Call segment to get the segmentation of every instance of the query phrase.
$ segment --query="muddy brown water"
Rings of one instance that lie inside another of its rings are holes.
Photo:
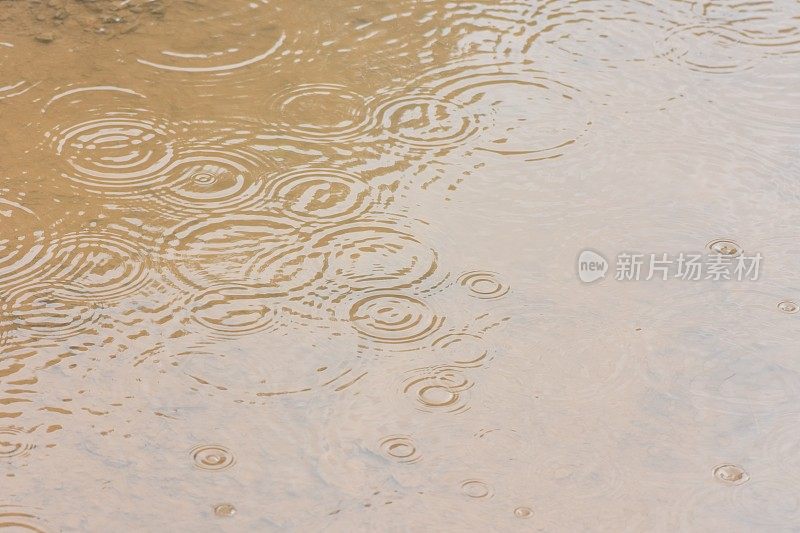
[[[584,531],[791,531],[800,525],[800,364],[798,360],[800,243],[800,4],[793,1],[590,0],[578,1],[319,1],[5,2],[0,9],[0,526],[39,531]],[[575,261],[584,248],[605,254],[701,252],[713,239],[730,239],[725,249],[763,254],[762,274],[753,281],[617,280],[581,283]]]

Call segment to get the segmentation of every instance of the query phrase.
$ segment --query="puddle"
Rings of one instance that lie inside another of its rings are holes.
[[[541,3],[493,0],[310,1],[0,0],[0,458],[0,526],[37,531],[200,530],[322,530],[651,531],[792,529],[798,522],[800,363],[796,362],[800,230],[796,229],[800,130],[800,5],[795,2],[557,0]]]

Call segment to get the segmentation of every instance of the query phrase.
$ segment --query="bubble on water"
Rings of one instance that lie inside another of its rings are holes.
[[[499,280],[496,273],[487,271],[473,271],[462,274],[458,279],[458,283],[462,286],[467,288],[471,296],[482,299],[494,299],[502,297],[509,291],[509,287]]]
[[[723,464],[714,468],[713,473],[714,477],[719,480],[728,484],[737,485],[743,484],[749,480],[749,475],[741,467],[731,464]]]
[[[324,168],[297,169],[271,179],[267,194],[270,199],[277,202],[288,216],[304,221],[319,222],[342,222],[356,217],[367,211],[374,201],[370,186],[358,177],[340,170]]]
[[[492,487],[483,481],[476,479],[471,479],[461,482],[461,491],[467,496],[478,499],[487,498],[487,499],[492,497],[494,493]]]
[[[783,312],[788,314],[792,314],[796,313],[800,310],[800,306],[796,303],[792,301],[786,300],[781,302],[777,304],[778,309]]]
[[[738,256],[742,253],[742,249],[740,245],[734,241],[727,239],[716,239],[711,241],[707,244],[707,248],[712,252],[719,255],[730,257],[734,257]]]
[[[358,333],[364,337],[379,343],[396,344],[411,343],[428,337],[440,328],[445,318],[439,316],[422,301],[414,297],[397,293],[378,293],[364,297],[355,302],[350,309],[349,316],[351,323]]]
[[[221,517],[231,517],[235,515],[237,511],[235,507],[232,504],[224,503],[223,504],[219,504],[214,507],[214,512],[216,516]]]
[[[421,457],[411,437],[404,435],[392,435],[384,438],[379,442],[380,449],[386,455],[397,462],[404,463],[412,463],[420,461]]]
[[[514,514],[517,518],[526,519],[531,518],[534,514],[533,510],[528,507],[522,506],[514,509]]]
[[[235,458],[231,452],[225,447],[218,445],[199,445],[190,450],[190,456],[194,462],[195,466],[200,469],[213,471],[227,469],[235,464]]]

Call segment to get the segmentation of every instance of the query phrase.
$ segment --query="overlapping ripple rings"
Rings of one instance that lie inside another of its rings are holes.
[[[800,360],[795,356],[800,316],[798,204],[800,200],[800,0],[741,0],[0,0],[0,279],[0,477],[0,530],[97,530],[496,531],[793,530],[800,521]],[[735,261],[763,254],[759,280],[679,279],[695,250],[711,264],[710,251]],[[662,251],[672,259],[666,280],[656,272]],[[580,271],[607,268],[604,277],[589,281]],[[604,261],[580,262],[581,250],[595,251]]]
[[[28,456],[32,450],[37,446],[34,443],[30,442],[28,437],[31,431],[17,426],[0,426],[0,460],[24,457]]]
[[[209,286],[225,282],[243,282],[250,258],[266,251],[277,252],[296,243],[296,225],[289,219],[256,211],[238,211],[230,214],[208,214],[190,218],[170,229],[158,240],[162,260],[175,282],[184,286],[203,289]]]
[[[402,390],[415,404],[417,409],[432,413],[436,412],[459,413],[469,410],[468,393],[474,384],[460,369],[447,366],[442,366],[431,368],[425,368],[409,372],[410,376],[403,383]]]
[[[280,326],[278,320],[280,308],[280,302],[272,299],[267,295],[254,293],[251,288],[243,286],[222,286],[211,288],[202,292],[190,301],[188,310],[191,318],[215,336],[228,337],[252,334]]]
[[[263,207],[266,203],[265,194],[265,183],[261,176],[270,168],[266,161],[243,149],[220,144],[204,143],[194,147],[188,147],[178,150],[169,166],[162,170],[164,185],[156,189],[151,195],[153,200],[162,207],[165,214],[175,217],[205,213],[224,213]]]
[[[47,264],[50,240],[44,228],[40,223],[39,217],[16,200],[0,196],[0,223],[10,231],[0,235],[0,288],[13,286],[13,284],[22,282],[40,274],[41,269],[46,268]]]
[[[752,68],[763,54],[758,48],[742,45],[747,39],[743,33],[729,26],[689,25],[675,28],[668,33],[659,45],[659,53],[668,60],[694,71],[719,74],[727,74]]]
[[[439,329],[444,321],[444,317],[439,316],[422,301],[414,297],[398,293],[378,293],[368,295],[356,301],[350,309],[349,316],[351,322],[358,333],[364,337],[379,343],[394,344],[402,344],[411,343],[429,336]]]
[[[392,129],[392,123],[384,124],[385,131],[412,144],[417,137],[426,141],[417,143],[422,146],[454,147],[472,136],[481,136],[476,147],[502,155],[540,159],[558,157],[587,131],[592,124],[581,90],[546,72],[511,63],[489,63],[461,62],[430,70],[415,80],[413,87],[427,95],[429,104],[401,105],[403,98],[388,107],[395,110],[396,127]]]
[[[437,251],[415,235],[415,231],[401,220],[383,217],[376,217],[339,225],[314,235],[313,249],[330,254],[327,275],[332,282],[355,290],[412,288],[418,291],[430,291],[445,284],[450,275],[440,266],[441,260]]]
[[[748,46],[760,47],[765,56],[790,56],[797,53],[800,49],[800,7],[796,3],[775,1],[763,2],[741,2],[725,0],[721,1],[699,2],[694,3],[695,11],[702,19],[735,28],[740,32],[742,37],[741,44]]]
[[[565,61],[572,61],[583,65],[590,64],[594,67],[614,69],[629,62],[644,62],[656,55],[653,46],[653,36],[662,34],[675,14],[670,8],[669,3],[641,2],[626,0],[587,0],[579,2],[556,0],[543,6],[542,25],[531,31],[522,49],[528,57],[535,57],[536,53],[562,53],[559,57]],[[596,24],[597,20],[602,20],[603,24]]]
[[[61,301],[82,301],[87,303],[111,301],[118,301],[139,292],[148,282],[152,273],[149,256],[133,244],[123,235],[109,232],[84,232],[65,235],[54,241],[51,262],[59,266],[50,274],[61,283],[54,293]]]
[[[323,168],[310,168],[290,171],[270,179],[267,193],[268,197],[276,202],[288,216],[307,222],[319,221],[329,223],[342,222],[359,216],[369,210],[374,198],[370,186],[357,176],[340,170]]]
[[[134,192],[144,187],[159,183],[164,179],[163,171],[174,159],[174,133],[173,126],[142,109],[132,109],[123,111],[109,111],[98,117],[64,127],[59,127],[46,133],[53,150],[69,164],[70,169],[64,173],[65,177],[95,192],[125,193]]]
[[[65,339],[91,330],[99,318],[98,312],[88,300],[78,301],[69,301],[61,299],[59,295],[62,285],[58,283],[33,282],[28,284],[18,286],[4,293],[0,307],[0,325],[13,326],[33,337],[45,337],[59,339]]]
[[[478,117],[470,113],[468,109],[456,101],[449,101],[445,98],[430,94],[395,97],[379,104],[377,108],[378,121],[382,131],[395,140],[413,147],[422,148],[452,147],[462,143],[478,132]]]
[[[340,142],[359,138],[372,127],[377,118],[371,111],[365,97],[340,84],[324,83],[292,85],[274,94],[270,99],[269,108],[271,114],[280,117],[280,125],[291,137],[319,142]]]

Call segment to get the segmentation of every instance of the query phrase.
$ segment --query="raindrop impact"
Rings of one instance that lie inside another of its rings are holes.
[[[740,245],[734,241],[727,239],[717,239],[708,243],[707,248],[713,253],[729,257],[736,257],[742,253],[742,249]]]
[[[217,445],[199,445],[190,450],[190,456],[193,460],[196,467],[205,470],[222,470],[231,467],[235,462],[235,458],[231,452],[225,447]]]
[[[738,485],[745,483],[749,480],[749,475],[739,466],[731,464],[723,464],[714,468],[713,473],[715,478],[727,484]]]

